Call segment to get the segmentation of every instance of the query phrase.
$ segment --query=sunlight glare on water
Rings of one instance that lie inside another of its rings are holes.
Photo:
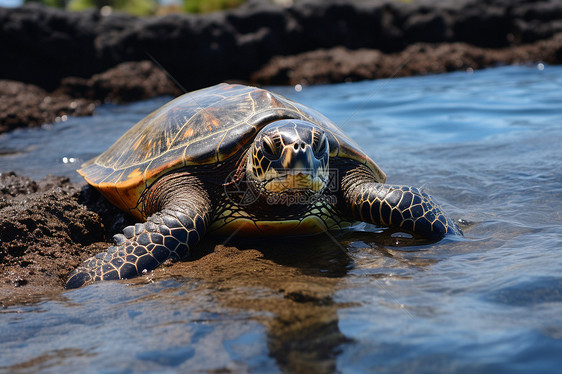
[[[344,247],[346,260],[335,264],[337,284],[329,301],[334,315],[312,314],[321,328],[293,336],[293,345],[279,339],[271,321],[282,320],[283,313],[222,305],[204,279],[165,280],[150,284],[104,283],[65,293],[62,300],[46,300],[38,304],[9,307],[0,311],[0,372],[22,370],[49,372],[126,372],[134,367],[134,372],[204,372],[216,370],[262,372],[286,372],[295,356],[287,347],[301,347],[315,359],[329,361],[328,367],[341,372],[556,372],[562,365],[562,118],[562,67],[545,66],[539,67],[505,67],[472,72],[310,87],[272,87],[275,91],[316,109],[332,119],[366,151],[387,174],[389,183],[423,186],[454,219],[462,219],[465,238],[446,238],[438,243],[404,247],[377,243],[372,227],[342,237],[322,254],[293,254],[300,271],[313,277],[323,277],[325,256]],[[170,99],[162,98],[129,105],[101,107],[93,118],[72,118],[44,129],[22,130],[0,136],[0,172],[12,170],[38,179],[48,173],[80,179],[74,170],[79,164],[101,152],[138,120]],[[258,298],[283,297],[278,289],[242,288],[227,291]]]

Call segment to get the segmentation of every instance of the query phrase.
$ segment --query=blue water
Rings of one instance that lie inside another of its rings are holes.
[[[96,373],[157,372],[311,372],[411,372],[554,373],[562,368],[562,67],[504,67],[475,72],[308,87],[299,92],[290,87],[275,87],[271,89],[321,111],[348,133],[386,171],[390,183],[424,186],[454,219],[464,219],[465,240],[446,239],[433,245],[399,247],[375,242],[368,226],[358,234],[319,244],[293,265],[289,259],[264,267],[285,266],[289,275],[297,270],[329,291],[329,305],[313,308],[308,302],[293,307],[314,321],[314,328],[301,330],[291,338],[280,337],[276,328],[282,325],[287,311],[245,306],[244,302],[283,299],[282,290],[259,284],[264,274],[255,274],[255,283],[228,279],[218,285],[205,279],[161,279],[149,284],[107,282],[64,293],[60,298],[0,310],[0,372],[55,373],[75,371]],[[38,178],[46,174],[67,175],[77,182],[76,166],[100,152],[138,120],[170,98],[162,98],[124,106],[103,105],[92,118],[73,118],[41,129],[17,131],[0,137],[0,172],[12,170]],[[238,297],[239,303],[225,302],[224,293]],[[310,366],[299,366],[304,356]]]

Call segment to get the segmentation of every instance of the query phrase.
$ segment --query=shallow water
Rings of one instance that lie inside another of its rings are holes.
[[[532,67],[504,67],[482,71],[304,88],[300,93],[289,87],[271,89],[321,111],[357,141],[387,174],[389,183],[423,185],[454,219],[463,219],[464,239],[449,238],[432,245],[394,246],[377,242],[376,228],[364,227],[357,233],[348,233],[334,241],[324,239],[306,253],[293,251],[274,260],[281,267],[326,280],[327,299],[314,308],[306,301],[299,305],[313,322],[292,337],[281,336],[277,328],[287,321],[282,311],[245,307],[242,303],[227,303],[215,292],[219,285],[206,283],[205,279],[166,279],[147,284],[107,282],[64,293],[60,298],[31,305],[9,307],[0,311],[0,372],[194,372],[223,371],[277,372],[306,370],[353,372],[557,372],[562,362],[562,67],[545,66],[543,70]],[[104,105],[93,118],[73,118],[42,129],[17,131],[0,137],[0,172],[11,170],[37,178],[46,174],[67,175],[78,182],[74,169],[82,162],[98,154],[140,118],[167,101],[168,97],[124,106]],[[229,280],[229,292],[242,300],[272,300],[284,297],[280,290],[259,285],[260,273],[254,286]]]

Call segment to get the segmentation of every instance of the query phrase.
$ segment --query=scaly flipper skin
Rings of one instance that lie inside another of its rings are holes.
[[[150,216],[146,222],[127,227],[123,230],[123,234],[118,234],[114,237],[116,245],[111,247],[105,252],[90,258],[70,274],[65,286],[66,289],[78,288],[96,281],[133,278],[143,273],[154,269],[167,259],[179,259],[186,255],[205,233],[209,220],[211,204],[206,193],[197,188],[188,180],[186,184],[178,183],[186,178],[174,178],[174,180],[156,184],[154,189],[155,193],[149,195],[147,205],[152,207],[158,211]]]
[[[395,186],[374,182],[371,172],[366,168],[361,166],[347,172],[342,181],[342,192],[347,204],[347,210],[354,219],[382,226],[398,228],[432,239],[439,239],[448,234],[462,235],[461,231],[455,223],[443,213],[439,205],[427,194],[414,187],[400,186]]]

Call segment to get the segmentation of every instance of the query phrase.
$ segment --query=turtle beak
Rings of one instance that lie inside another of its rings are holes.
[[[273,192],[279,192],[290,189],[299,190],[311,190],[315,192],[319,192],[325,187],[327,179],[327,165],[323,165],[323,162],[315,157],[311,146],[302,141],[298,141],[290,145],[285,146],[279,159],[279,164],[274,177],[266,184],[265,188]]]

